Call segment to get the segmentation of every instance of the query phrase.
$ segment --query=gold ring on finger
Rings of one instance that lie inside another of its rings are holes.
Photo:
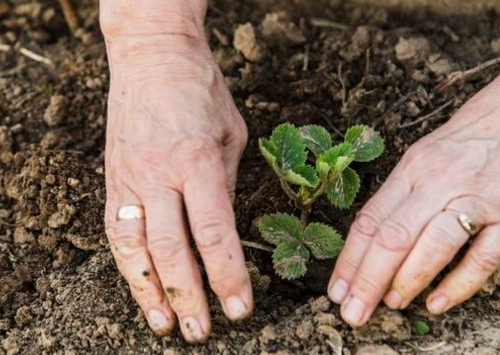
[[[463,229],[468,233],[470,237],[473,237],[477,235],[480,230],[480,227],[476,224],[466,215],[462,213],[459,213],[457,217],[458,220]]]

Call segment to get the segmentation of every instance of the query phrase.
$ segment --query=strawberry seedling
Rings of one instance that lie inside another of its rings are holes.
[[[283,190],[295,203],[296,207],[302,210],[301,218],[288,214],[280,213],[262,216],[258,223],[259,230],[266,241],[276,246],[273,255],[274,269],[283,279],[293,279],[303,276],[307,271],[307,263],[311,256],[318,259],[335,258],[343,247],[343,241],[339,233],[330,226],[320,223],[308,223],[307,219],[311,211],[313,203],[324,194],[332,204],[341,210],[351,207],[360,188],[360,179],[356,171],[349,166],[354,162],[369,162],[379,157],[384,152],[384,140],[370,127],[359,125],[351,127],[346,133],[344,141],[334,146],[330,135],[325,128],[315,125],[304,126],[299,128],[287,123],[276,127],[270,138],[260,138],[259,143],[260,151],[278,176]]]

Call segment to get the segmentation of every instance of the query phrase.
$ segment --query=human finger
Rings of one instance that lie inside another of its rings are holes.
[[[211,329],[209,309],[203,287],[199,269],[190,249],[188,231],[183,210],[182,194],[167,187],[152,187],[150,191],[142,192],[146,210],[147,246],[162,286],[171,305],[178,318],[182,333],[187,341],[196,343],[205,341],[209,336]]]
[[[446,201],[443,195],[425,193],[421,190],[414,190],[402,205],[381,224],[375,237],[360,266],[352,284],[350,292],[342,304],[341,313],[345,321],[356,326],[366,323],[388,288],[393,278],[404,260],[411,250],[417,238],[434,215],[444,208]]]
[[[467,231],[460,225],[457,212],[449,210],[444,210],[432,219],[422,233],[410,254],[406,259],[392,282],[391,289],[384,298],[384,302],[391,308],[395,309],[400,308],[405,308],[419,293],[423,291],[440,272],[452,261],[456,254],[469,238]]]
[[[109,190],[106,208],[107,234],[111,245],[111,249],[120,271],[130,286],[132,295],[143,311],[152,330],[161,335],[170,334],[175,327],[176,317],[167,299],[164,294],[156,272],[146,247],[145,219],[117,219],[118,213],[121,209],[131,206],[142,209],[140,200],[122,183],[118,192]]]
[[[487,280],[498,268],[500,264],[500,224],[496,224],[485,228],[476,238],[471,245],[465,256],[451,273],[447,275],[434,291],[427,297],[427,307],[431,313],[438,314],[442,313],[472,297],[484,284]]]
[[[203,260],[211,287],[220,300],[227,317],[232,320],[237,320],[245,318],[251,314],[253,307],[252,289],[239,237],[236,229],[235,220],[231,199],[227,190],[227,178],[221,153],[214,152],[211,156],[199,162],[190,170],[188,178],[184,186],[184,197],[189,218],[191,230],[198,249]]]
[[[363,259],[379,227],[383,222],[403,201],[409,194],[411,190],[410,184],[405,181],[394,178],[390,178],[372,198],[367,203],[359,213],[351,228],[344,247],[337,261],[328,286],[328,294],[331,300],[336,303],[342,303],[349,291],[350,286]]]

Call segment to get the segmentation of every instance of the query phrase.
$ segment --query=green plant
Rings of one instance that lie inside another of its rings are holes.
[[[260,138],[259,143],[260,151],[279,178],[283,190],[295,203],[296,207],[302,210],[300,219],[292,215],[281,213],[262,216],[257,225],[264,239],[276,247],[273,253],[273,262],[276,272],[285,279],[293,279],[303,276],[307,271],[307,263],[311,256],[320,259],[335,258],[343,247],[343,241],[339,233],[329,226],[321,223],[308,223],[307,219],[316,200],[325,194],[330,202],[339,209],[345,209],[351,206],[360,188],[360,179],[356,171],[349,166],[354,162],[369,162],[380,156],[384,150],[384,140],[372,128],[362,125],[353,126],[346,133],[344,142],[334,145],[328,131],[321,126],[309,125],[298,128],[291,124],[286,123],[275,128],[270,138]]]
[[[413,325],[414,330],[418,333],[417,334],[422,336],[425,335],[429,334],[431,330],[430,326],[424,321],[419,320],[414,322]]]

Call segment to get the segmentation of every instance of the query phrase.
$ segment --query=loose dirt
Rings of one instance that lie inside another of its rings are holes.
[[[440,318],[428,314],[420,297],[408,310],[397,312],[381,307],[367,328],[353,329],[342,322],[337,308],[323,296],[332,262],[314,263],[305,279],[294,282],[282,282],[274,275],[268,252],[254,249],[245,249],[256,293],[256,310],[252,320],[231,325],[225,318],[212,295],[214,331],[209,343],[203,346],[188,346],[177,333],[162,339],[151,333],[113,262],[104,233],[103,216],[105,199],[103,151],[107,92],[109,77],[103,42],[99,31],[97,1],[79,1],[78,10],[84,27],[75,38],[70,34],[56,1],[17,1],[9,6],[0,0],[0,355],[33,354],[225,354],[388,354],[464,354],[487,355],[500,353],[500,298],[495,293],[498,277],[479,295]],[[239,232],[243,240],[263,243],[254,226],[255,219],[268,212],[295,212],[292,204],[285,197],[257,149],[257,139],[282,122],[322,124],[327,127],[338,141],[346,128],[359,122],[373,126],[387,139],[387,154],[376,162],[358,167],[364,184],[355,206],[350,211],[338,211],[320,201],[310,219],[335,225],[345,235],[357,211],[380,186],[409,145],[446,122],[463,103],[500,73],[498,67],[491,67],[441,90],[451,72],[469,69],[500,56],[500,16],[490,13],[468,16],[440,16],[422,12],[400,13],[366,7],[332,8],[315,1],[250,0],[242,1],[218,0],[213,2],[207,21],[207,31],[214,53],[249,128],[250,142],[242,162],[237,191],[236,210]],[[430,324],[430,334],[420,337],[412,324],[419,319]]]

